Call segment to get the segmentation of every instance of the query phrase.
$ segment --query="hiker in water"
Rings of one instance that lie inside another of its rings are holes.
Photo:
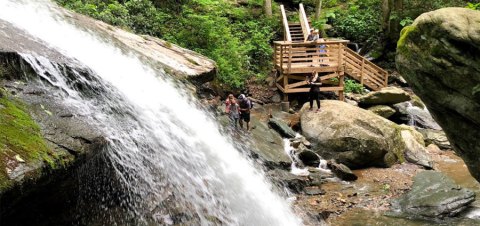
[[[240,115],[240,119],[239,123],[241,128],[243,129],[243,120],[246,124],[246,128],[248,132],[250,129],[249,123],[250,121],[250,110],[252,107],[252,105],[249,99],[243,94],[242,94],[237,98],[239,99]]]
[[[226,108],[225,111],[229,116],[230,122],[231,120],[231,126],[236,129],[239,119],[239,106],[233,95],[234,94],[229,94],[229,95],[225,103],[226,104]]]
[[[313,71],[311,75],[307,76],[306,81],[307,83],[310,87],[309,94],[309,100],[310,106],[309,110],[312,111],[313,109],[313,101],[315,100],[317,104],[317,108],[316,112],[319,112],[320,110],[320,102],[319,98],[320,88],[321,83],[318,78],[318,73],[315,71]]]

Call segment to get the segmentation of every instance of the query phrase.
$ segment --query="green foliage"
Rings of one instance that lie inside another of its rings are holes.
[[[62,5],[73,10],[130,30],[137,33],[155,36],[189,49],[199,52],[216,61],[219,69],[219,81],[233,88],[241,88],[247,79],[255,75],[267,74],[271,67],[271,60],[272,50],[270,45],[280,32],[280,23],[275,16],[271,19],[264,17],[262,12],[263,0],[249,0],[242,8],[228,0],[128,0],[123,1],[111,0],[56,0]]]
[[[360,84],[355,81],[351,79],[345,79],[344,87],[344,91],[347,93],[355,93],[362,94],[364,92],[364,88],[362,84]]]
[[[480,10],[480,3],[467,3],[466,9],[467,8],[475,10]]]
[[[407,17],[405,18],[400,21],[400,25],[403,27],[410,25],[414,22],[413,21],[410,17]]]
[[[334,25],[334,33],[347,39],[357,42],[370,42],[375,40],[381,30],[380,18],[381,14],[380,4],[379,0],[360,0],[348,2],[347,10],[341,9],[336,9],[334,12],[335,16]]]

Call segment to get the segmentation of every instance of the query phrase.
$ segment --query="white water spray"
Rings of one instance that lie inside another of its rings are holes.
[[[139,222],[146,223],[152,218],[145,215],[153,214],[162,219],[157,221],[167,224],[172,223],[170,213],[156,210],[166,203],[167,197],[174,196],[181,207],[192,212],[190,216],[198,221],[194,224],[209,225],[221,223],[232,225],[301,225],[300,221],[292,212],[284,200],[273,192],[270,184],[265,181],[263,174],[259,171],[232,146],[231,140],[222,136],[217,126],[203,111],[198,109],[187,94],[183,94],[161,73],[147,66],[132,54],[126,54],[121,49],[103,41],[93,32],[86,32],[70,24],[65,18],[61,10],[48,1],[0,0],[0,19],[7,21],[47,43],[64,54],[76,59],[94,71],[99,77],[107,96],[102,101],[86,100],[73,88],[68,85],[59,69],[37,60],[42,58],[26,53],[25,58],[38,73],[48,72],[48,76],[55,78],[50,83],[66,91],[67,102],[89,113],[92,121],[103,128],[109,142],[108,157],[114,162],[121,181],[130,195],[127,200],[122,200]],[[112,108],[126,112],[124,117],[112,115]]]

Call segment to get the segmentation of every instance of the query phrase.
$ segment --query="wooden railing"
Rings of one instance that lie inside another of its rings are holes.
[[[274,62],[276,69],[280,72],[277,78],[277,87],[285,94],[291,93],[308,92],[309,88],[303,86],[308,85],[305,81],[305,75],[315,72],[324,74],[319,78],[323,81],[338,78],[338,86],[321,86],[320,91],[334,91],[338,92],[341,99],[343,99],[344,53],[345,44],[349,41],[343,40],[340,41],[310,42],[297,43],[282,41],[278,41],[274,42],[275,53],[274,56]],[[298,82],[288,83],[292,80],[299,80]]]
[[[281,12],[282,16],[282,20],[284,28],[284,40],[288,41],[292,41],[291,35],[290,32],[289,25],[286,14],[285,10],[283,5],[280,5]]]
[[[357,80],[362,84],[368,87],[373,90],[378,90],[384,87],[388,86],[388,72],[384,70],[352,50],[348,48],[345,48],[345,55],[344,59],[345,63],[345,72],[351,77]]]
[[[322,72],[336,71],[339,67],[343,66],[344,44],[349,41],[340,41],[310,42],[296,43],[281,41],[274,42],[274,47],[275,51],[274,58],[274,63],[277,69],[281,71],[284,74],[291,74],[308,73],[313,71]]]
[[[310,33],[310,27],[307,16],[306,15],[303,4],[300,3],[299,8],[299,16],[302,29],[304,37],[304,39],[305,41]]]

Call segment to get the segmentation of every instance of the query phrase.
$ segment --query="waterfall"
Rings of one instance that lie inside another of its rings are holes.
[[[40,53],[25,52],[22,56],[40,76],[42,81],[61,90],[63,101],[83,114],[105,134],[108,143],[104,155],[115,173],[111,178],[98,178],[99,175],[92,175],[93,182],[114,180],[121,193],[99,198],[102,205],[91,209],[101,211],[100,216],[109,217],[109,223],[146,225],[154,223],[167,225],[177,223],[192,225],[300,225],[301,221],[296,217],[284,199],[273,192],[273,188],[260,171],[232,145],[233,140],[224,136],[218,126],[198,105],[190,94],[183,90],[162,71],[156,70],[125,49],[115,46],[112,41],[92,31],[75,27],[56,5],[46,0],[0,0],[0,18],[29,33],[58,51],[88,67],[91,77],[87,78],[78,71],[74,71],[74,78],[66,78],[64,69],[42,57]],[[83,83],[96,96],[86,95],[72,84]],[[93,196],[100,188],[90,188]],[[111,203],[119,203],[119,207],[112,207]]]

